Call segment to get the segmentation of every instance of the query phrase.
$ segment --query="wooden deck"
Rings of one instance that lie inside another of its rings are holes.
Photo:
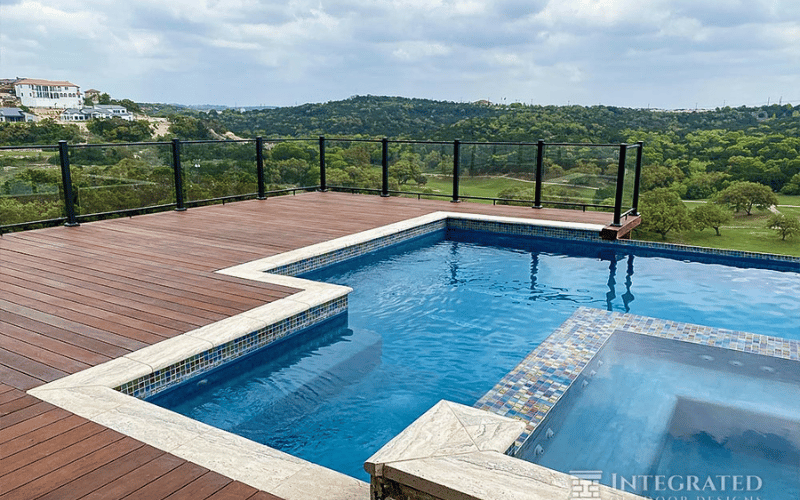
[[[0,500],[145,498],[150,499],[275,499],[270,495],[173,456],[27,395],[27,390],[185,332],[292,294],[294,289],[242,280],[213,273],[223,268],[436,211],[456,211],[609,225],[613,217],[609,213],[499,206],[333,193],[309,193],[297,195],[191,209],[185,212],[171,212],[3,235],[0,243]]]

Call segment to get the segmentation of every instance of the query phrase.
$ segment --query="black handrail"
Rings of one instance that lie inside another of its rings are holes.
[[[431,141],[383,138],[379,139],[345,138],[320,136],[316,138],[264,138],[228,140],[199,140],[183,141],[175,138],[168,142],[151,142],[91,144],[80,144],[68,145],[65,140],[56,145],[0,146],[0,150],[58,150],[62,176],[60,190],[63,195],[64,217],[10,224],[0,224],[0,234],[6,231],[44,225],[53,225],[63,223],[68,226],[77,225],[79,221],[110,217],[131,215],[173,208],[179,210],[200,205],[256,198],[264,201],[270,196],[314,190],[325,191],[329,189],[354,192],[377,193],[382,196],[403,195],[450,198],[454,202],[466,200],[492,201],[493,204],[500,203],[530,204],[531,208],[540,208],[544,205],[581,207],[584,211],[588,208],[613,209],[613,225],[620,226],[622,218],[638,214],[643,145],[641,141],[634,144],[548,143],[543,140],[528,142]],[[171,161],[174,177],[174,203],[125,209],[91,214],[75,214],[76,200],[70,176],[69,149],[74,148],[128,147],[133,146],[171,146]],[[619,148],[619,161],[617,170],[614,206],[579,202],[543,200],[542,191],[544,176],[544,159],[546,147],[590,147]],[[252,144],[255,148],[255,168],[257,180],[257,192],[187,201],[185,195],[181,162],[181,146],[188,144]],[[534,200],[523,200],[461,195],[460,190],[462,145],[536,147],[536,164],[534,176]],[[452,190],[450,194],[394,190],[389,189],[389,144],[417,144],[451,146],[453,154]],[[319,185],[313,186],[293,187],[270,191],[266,190],[264,159],[264,145],[285,142],[313,142],[318,143],[319,161]],[[359,187],[329,186],[327,177],[326,144],[331,141],[372,143],[381,144],[381,189]],[[627,154],[630,149],[636,149],[636,157],[631,208],[623,212],[623,195]]]

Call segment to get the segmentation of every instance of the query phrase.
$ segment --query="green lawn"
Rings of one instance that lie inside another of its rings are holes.
[[[498,193],[506,189],[519,187],[526,188],[534,187],[533,183],[519,180],[501,177],[479,177],[475,178],[465,177],[461,177],[459,181],[459,194],[463,196],[472,196],[493,198],[497,197]],[[452,195],[452,177],[427,177],[427,183],[423,186],[432,190],[436,193]]]
[[[534,189],[535,184],[533,182],[503,177],[462,177],[459,182],[459,195],[492,198],[497,198],[500,192],[512,188]],[[432,189],[434,193],[452,195],[452,178],[443,176],[427,177],[427,182],[422,188]],[[577,187],[559,186],[559,188],[568,192],[569,196],[582,199],[591,202],[595,192],[592,188],[584,187]],[[547,200],[547,192],[544,192],[544,199]]]
[[[784,195],[778,194],[777,197],[779,202],[778,205],[787,205],[800,206],[800,196],[794,196]]]

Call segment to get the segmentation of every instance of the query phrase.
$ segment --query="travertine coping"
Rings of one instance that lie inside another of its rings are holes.
[[[444,500],[511,499],[571,499],[576,487],[589,487],[597,494],[593,498],[621,500],[642,500],[639,496],[582,480],[578,478],[509,456],[504,453],[514,442],[526,425],[521,421],[444,400],[438,403],[366,461],[365,469],[372,477],[373,499],[388,499],[397,484],[414,491],[408,498],[432,498]]]
[[[364,482],[167,410],[142,400],[117,392],[114,388],[152,373],[302,312],[347,295],[351,288],[265,272],[277,267],[397,233],[426,224],[451,218],[599,232],[603,225],[571,223],[456,213],[438,212],[262,259],[216,271],[222,274],[295,288],[301,291],[290,296],[194,330],[28,391],[33,396],[167,452],[254,487],[290,500],[368,499],[370,486]]]

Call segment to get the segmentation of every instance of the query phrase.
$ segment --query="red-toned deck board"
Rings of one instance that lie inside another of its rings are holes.
[[[65,310],[53,310],[49,313],[7,300],[0,299],[0,308],[8,312],[11,316],[15,315],[52,326],[52,327],[70,331],[128,350],[137,350],[149,344],[93,326],[87,322],[70,320]]]
[[[88,326],[100,329],[148,344],[156,343],[162,340],[171,332],[177,329],[188,330],[203,323],[196,320],[190,322],[177,320],[161,315],[156,311],[151,315],[137,309],[116,307],[107,304],[105,308],[92,301],[87,304],[74,300],[74,297],[64,298],[51,294],[43,293],[28,287],[18,285],[7,279],[5,299],[18,305],[27,307],[45,313],[53,308],[59,309],[59,315],[65,319],[80,322]]]
[[[71,251],[82,254],[84,261],[80,264],[76,264],[63,252],[52,253],[30,248],[17,246],[16,250],[23,254],[17,260],[29,263],[45,259],[55,265],[57,269],[78,274],[87,273],[98,276],[111,277],[134,284],[154,284],[182,290],[201,284],[210,277],[208,271],[217,269],[219,262],[201,269],[197,269],[177,264],[164,263],[156,253],[137,259],[129,259],[123,262],[121,258],[96,253],[95,249],[82,250],[77,247]],[[283,289],[274,285],[252,284],[248,283],[248,286],[265,289]],[[227,279],[218,278],[221,292],[227,292],[225,285]],[[236,287],[229,287],[234,291],[240,289]]]
[[[39,500],[77,500],[86,496],[161,456],[165,455],[163,451],[144,445],[128,453],[115,458],[103,466],[99,467],[85,475],[68,482],[44,495]]]
[[[30,462],[26,461],[24,466],[16,468],[12,463],[8,474],[0,477],[0,483],[5,490],[10,493],[14,490],[34,481],[50,472],[82,458],[88,454],[124,437],[112,430],[106,429],[87,436],[84,434],[94,428],[97,424],[89,422],[80,427],[85,433],[74,433],[57,436],[47,442],[50,447],[44,449],[46,453],[44,456],[37,456],[35,461]],[[17,457],[14,455],[5,460],[16,458],[23,460],[27,458],[26,456]]]
[[[91,366],[91,365],[76,360],[53,351],[45,349],[33,343],[24,342],[12,337],[6,335],[0,334],[0,341],[6,346],[6,350],[26,357],[65,373],[70,373],[83,370]],[[9,325],[9,330],[14,326]]]
[[[76,428],[85,423],[84,419],[75,415],[69,415],[64,418],[61,418],[42,426],[2,444],[0,448],[0,459],[3,459],[44,442],[52,435],[63,433]]]
[[[604,224],[612,222],[608,213],[484,205],[331,193],[310,193],[274,198],[83,224],[73,228],[59,227],[1,236],[0,246],[0,396],[0,499],[31,498],[113,499],[126,497],[164,498],[273,500],[277,498],[104,428],[30,396],[22,391],[188,330],[290,295],[295,290],[216,274],[215,270],[437,211],[464,212]]]
[[[12,325],[18,328],[28,330],[51,338],[55,340],[59,340],[111,358],[121,356],[129,352],[129,349],[124,349],[110,343],[93,338],[82,333],[66,329],[36,320],[28,316],[13,313],[9,310],[4,311],[3,318],[4,327],[7,325]],[[7,329],[6,334],[10,334]]]
[[[139,492],[141,488],[157,480],[164,475],[174,470],[186,462],[174,456],[164,453],[130,472],[121,476],[82,498],[86,500],[96,500],[121,499],[135,492]],[[175,491],[169,491],[154,498],[163,498]],[[147,498],[137,494],[133,498]]]
[[[145,445],[127,436],[104,446],[96,448],[91,452],[76,460],[71,460],[62,466],[52,469],[35,480],[29,482],[13,491],[7,496],[7,500],[24,500],[38,498],[53,491],[52,484],[64,484],[104,466],[121,455],[125,455]]]
[[[11,292],[33,298],[50,296],[50,300],[61,301],[67,307],[77,308],[86,304],[91,304],[98,309],[96,317],[109,317],[120,316],[126,319],[126,327],[131,325],[127,318],[137,317],[140,321],[155,315],[167,318],[173,317],[191,324],[203,322],[198,320],[198,316],[214,321],[224,318],[224,314],[216,314],[204,311],[194,316],[188,316],[180,310],[174,310],[162,307],[160,302],[152,304],[136,303],[129,300],[119,299],[112,293],[103,293],[83,287],[74,287],[69,291],[70,295],[69,299],[60,298],[64,290],[63,284],[46,277],[38,278],[35,283],[30,283],[30,276],[26,279],[22,277],[23,273],[13,270],[7,270],[4,274],[6,283],[11,285]],[[136,316],[131,316],[131,312]]]
[[[31,346],[35,349],[45,350],[64,358],[61,362],[69,364],[71,360],[80,364],[71,369],[54,365],[54,367],[72,372],[76,369],[81,370],[109,360],[110,356],[90,351],[59,339],[54,339],[26,329],[7,323],[2,331],[0,342],[8,343],[9,349],[21,353],[29,347],[22,346],[21,350],[17,350],[16,343],[23,343]],[[39,356],[48,356],[43,353]]]
[[[286,289],[272,285],[266,285],[262,287],[253,287],[249,282],[234,294],[223,294],[219,291],[210,292],[204,288],[188,287],[183,283],[176,281],[161,285],[134,275],[128,270],[126,276],[116,275],[109,275],[109,270],[79,270],[67,268],[61,269],[57,265],[43,263],[36,267],[30,266],[24,258],[6,266],[13,269],[5,272],[9,274],[37,276],[37,281],[59,276],[55,286],[61,289],[63,293],[79,293],[82,288],[125,299],[124,303],[160,304],[163,308],[169,308],[174,302],[178,303],[179,310],[183,310],[187,307],[219,313],[227,315],[231,309],[258,303],[259,295],[268,299],[283,295]],[[224,281],[220,275],[215,275],[214,279]]]
[[[39,381],[42,383],[58,379],[70,374],[62,371],[30,358],[4,348],[0,348],[0,365],[7,367],[12,367],[18,373]],[[14,377],[10,377],[6,380],[4,376],[4,381],[11,384],[17,383]]]
[[[0,417],[0,444],[5,445],[12,442],[17,439],[37,431],[37,430],[69,417],[74,416],[69,412],[58,408],[47,410],[40,409],[35,415],[29,415],[24,420],[5,426],[5,417]],[[40,435],[36,438],[42,441],[46,439],[45,435]],[[2,451],[6,454],[6,449]],[[10,450],[7,454],[11,454]]]

